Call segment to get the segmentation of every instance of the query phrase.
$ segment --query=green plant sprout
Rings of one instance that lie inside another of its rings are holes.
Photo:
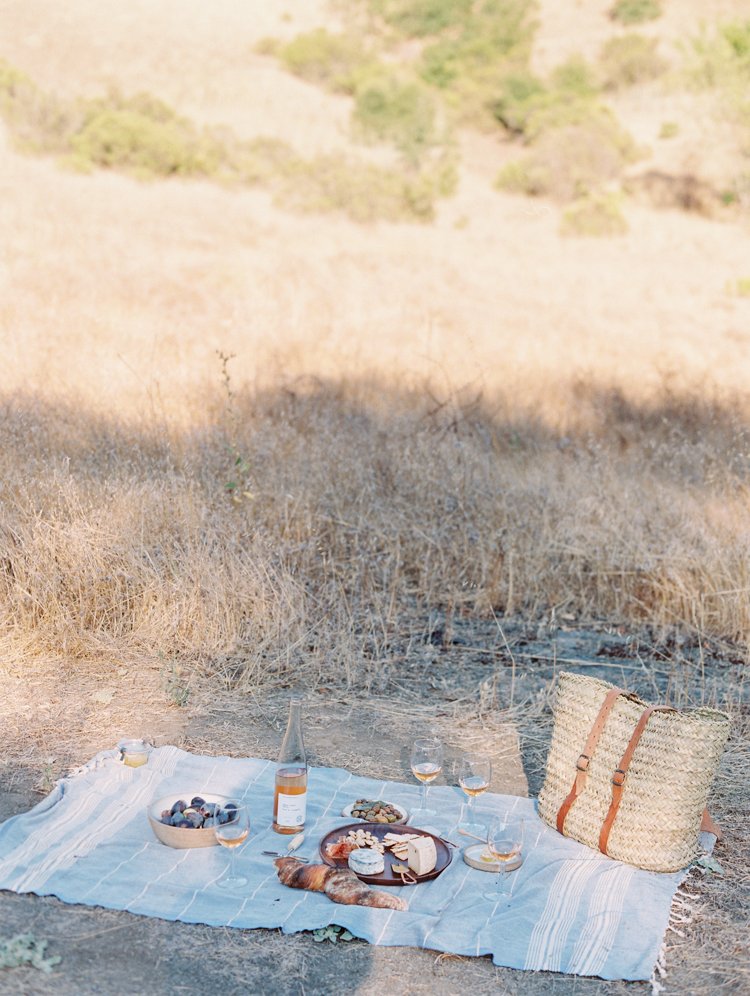
[[[723,875],[724,870],[720,863],[710,854],[703,854],[696,859],[692,865],[703,875],[709,873]]]
[[[349,931],[342,927],[336,924],[321,928],[312,931],[313,939],[316,943],[328,940],[335,944],[337,940],[346,941],[350,941],[354,939],[353,935]]]
[[[36,968],[47,974],[52,971],[52,967],[61,961],[61,957],[57,955],[45,958],[44,952],[48,944],[47,939],[37,942],[32,934],[19,934],[9,939],[0,938],[0,967],[7,968],[15,968],[25,966]]]
[[[190,694],[190,689],[187,682],[183,676],[183,672],[174,655],[169,662],[165,660],[161,651],[159,651],[159,657],[162,662],[160,672],[163,690],[167,698],[174,704],[179,707],[185,706]]]

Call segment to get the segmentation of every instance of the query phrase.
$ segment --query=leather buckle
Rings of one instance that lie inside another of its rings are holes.
[[[614,772],[612,780],[613,785],[618,787],[622,787],[627,776],[627,772],[623,770],[618,768]],[[621,780],[617,781],[617,776],[618,774],[622,776]]]
[[[577,770],[582,772],[586,772],[588,768],[591,758],[584,754],[580,754],[577,764]],[[581,767],[581,761],[584,760],[585,764]]]

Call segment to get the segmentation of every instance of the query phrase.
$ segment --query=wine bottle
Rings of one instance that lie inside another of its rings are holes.
[[[300,713],[301,699],[293,695],[290,701],[289,721],[278,759],[275,781],[273,828],[277,833],[288,834],[296,834],[302,830],[305,822],[306,805],[307,761],[302,735]]]

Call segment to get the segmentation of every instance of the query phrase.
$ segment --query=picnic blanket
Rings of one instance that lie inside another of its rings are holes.
[[[477,817],[512,811],[525,819],[524,864],[510,875],[513,896],[498,904],[482,898],[493,882],[492,875],[469,867],[456,849],[450,867],[433,881],[395,891],[409,901],[409,912],[335,904],[323,894],[291,889],[280,884],[271,858],[261,855],[262,850],[285,850],[286,839],[271,830],[275,762],[261,759],[195,756],[169,745],[153,751],[148,765],[136,769],[125,767],[112,751],[100,753],[73,776],[58,781],[52,793],[30,811],[0,823],[0,888],[171,920],[246,928],[280,928],[286,933],[338,924],[373,944],[418,946],[461,955],[491,955],[495,964],[519,969],[546,970],[615,979],[647,980],[652,974],[669,920],[672,897],[685,873],[655,874],[615,861],[557,833],[539,819],[534,800],[486,793],[477,800]],[[239,798],[249,805],[252,824],[249,840],[236,855],[237,866],[249,883],[237,893],[216,886],[230,859],[222,847],[174,850],[157,841],[147,818],[147,805],[164,795],[183,792],[188,795],[210,792]],[[357,777],[342,769],[314,768],[309,771],[306,840],[298,853],[318,861],[317,845],[324,834],[346,823],[341,808],[359,798],[384,799],[414,809],[418,800],[418,786]],[[450,787],[432,786],[427,799],[439,813],[433,825],[443,832],[461,819],[463,793]],[[471,842],[452,831],[447,834],[462,846]]]

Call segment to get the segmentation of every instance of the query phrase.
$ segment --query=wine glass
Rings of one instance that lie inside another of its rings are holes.
[[[442,747],[439,740],[430,738],[423,738],[415,740],[411,758],[411,769],[413,774],[421,783],[421,805],[419,809],[413,811],[411,815],[419,819],[435,816],[437,811],[428,809],[426,804],[428,784],[438,776],[442,769]]]
[[[519,868],[522,862],[521,852],[524,836],[524,823],[522,819],[511,814],[505,817],[497,816],[492,818],[487,837],[487,844],[494,860],[501,863],[501,874],[502,884],[498,878],[495,891],[484,892],[484,898],[496,902],[509,898],[513,893],[507,894],[505,890],[507,877],[510,872]]]
[[[486,754],[470,752],[462,755],[459,777],[459,784],[469,799],[467,819],[459,822],[458,826],[475,834],[487,829],[486,825],[475,820],[475,807],[476,797],[488,789],[491,779],[491,760]]]
[[[247,807],[230,801],[225,803],[217,810],[216,817],[220,822],[213,827],[216,838],[220,845],[229,848],[231,857],[229,871],[217,881],[217,885],[223,888],[234,889],[246,885],[248,879],[235,873],[235,850],[245,841],[249,834],[250,826],[249,814]]]

